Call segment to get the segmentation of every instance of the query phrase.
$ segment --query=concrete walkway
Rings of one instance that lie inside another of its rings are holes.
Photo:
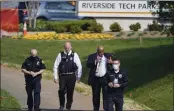
[[[20,70],[12,69],[1,66],[1,88],[9,92],[18,99],[21,105],[22,109],[26,109],[27,108],[27,104],[26,99],[27,101],[27,95],[25,89],[25,83],[23,73],[20,72]],[[46,80],[42,80],[42,84],[41,101],[41,106],[40,106],[42,110],[46,110],[50,109],[53,110],[57,110],[59,107],[58,90],[58,85],[56,84],[52,81]],[[93,106],[92,105],[92,99],[90,96],[86,96],[79,93],[75,91],[74,96],[74,101],[72,106],[72,110],[92,110]],[[101,105],[101,109],[102,111],[102,107]]]

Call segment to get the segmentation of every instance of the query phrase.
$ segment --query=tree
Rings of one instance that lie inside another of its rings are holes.
[[[174,32],[174,1],[150,1],[149,4],[152,5],[159,5],[159,10],[156,12],[153,13],[160,15],[159,16],[158,20],[161,21],[167,21],[171,23],[172,23],[172,25],[169,29],[170,31],[169,32],[173,35],[174,35],[173,30]]]
[[[40,3],[40,1],[38,0],[34,0],[36,1],[31,1],[25,2],[25,3],[27,10],[28,14],[27,12],[28,15],[29,21],[29,27],[31,27],[35,28],[36,26],[36,19],[39,7]]]
[[[154,14],[158,14],[159,16],[159,18],[157,19],[165,21],[169,21],[174,24],[174,1],[150,1],[149,4],[152,5],[158,5],[159,6],[159,10],[156,12],[154,12]]]

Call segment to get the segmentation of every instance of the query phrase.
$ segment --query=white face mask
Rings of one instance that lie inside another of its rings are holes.
[[[119,69],[119,65],[117,64],[115,64],[112,66],[114,70],[118,70]]]

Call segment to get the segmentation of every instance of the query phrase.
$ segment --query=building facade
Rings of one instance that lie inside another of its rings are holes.
[[[140,1],[134,0],[136,1],[125,0],[119,1],[115,0],[79,0],[77,4],[77,12],[79,16],[85,16],[94,17],[97,21],[97,22],[102,24],[104,28],[104,31],[109,31],[110,29],[110,25],[115,22],[118,22],[125,32],[126,31],[130,31],[129,26],[138,22],[141,24],[141,31],[147,30],[147,26],[148,24],[152,24],[152,22],[158,18],[158,16],[157,14],[153,14],[158,10],[158,4],[154,5],[151,5],[150,2],[146,1]]]

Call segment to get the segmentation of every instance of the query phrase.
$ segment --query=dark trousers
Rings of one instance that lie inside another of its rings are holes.
[[[107,101],[107,90],[108,86],[105,84],[106,80],[105,77],[94,77],[94,79],[92,85],[92,89],[93,99],[93,103],[94,111],[99,111],[100,105],[100,94],[102,88],[103,103],[103,109],[106,111],[108,110]]]
[[[32,109],[33,107],[33,103],[34,105],[34,109],[37,110],[39,109],[40,105],[40,99],[41,85],[41,77],[36,77],[34,78],[26,78],[26,85],[27,99],[27,104],[29,109]],[[33,95],[32,94],[34,90],[34,98],[33,100]],[[34,99],[34,103],[33,101]]]
[[[123,111],[123,98],[122,97],[118,97],[114,95],[110,95],[109,93],[108,98],[108,111],[114,111],[114,104],[115,106],[115,111]]]
[[[62,107],[64,107],[65,101],[65,93],[67,93],[67,98],[66,109],[70,109],[73,102],[73,96],[74,90],[76,79],[76,78],[75,74],[71,75],[63,75],[59,76],[59,92],[58,90],[60,105]]]

